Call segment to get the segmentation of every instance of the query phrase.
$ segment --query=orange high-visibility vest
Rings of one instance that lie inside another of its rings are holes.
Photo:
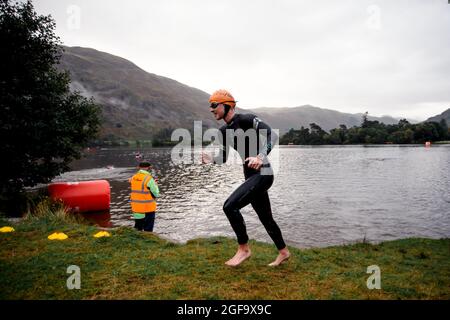
[[[138,172],[130,179],[131,185],[131,208],[134,213],[141,213],[152,212],[156,211],[156,202],[147,186],[148,182],[152,179],[152,175]]]

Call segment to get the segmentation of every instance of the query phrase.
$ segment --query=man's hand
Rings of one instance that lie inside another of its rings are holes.
[[[263,161],[258,157],[249,157],[245,159],[245,162],[249,162],[247,164],[247,166],[253,169],[258,170],[260,169],[263,163]]]
[[[202,164],[209,164],[213,162],[212,158],[209,154],[202,152]]]

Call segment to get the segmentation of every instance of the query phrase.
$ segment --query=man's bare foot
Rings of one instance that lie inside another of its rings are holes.
[[[236,253],[231,259],[224,263],[226,264],[226,265],[235,267],[236,266],[237,266],[249,258],[250,258],[251,255],[251,251],[248,245],[239,245],[239,247]]]
[[[286,248],[283,249],[279,251],[279,255],[277,257],[273,262],[268,265],[272,267],[274,266],[278,266],[283,263],[287,261],[290,257],[290,253],[288,249]]]

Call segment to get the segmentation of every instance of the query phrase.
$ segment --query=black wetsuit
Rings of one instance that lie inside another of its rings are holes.
[[[248,241],[245,222],[239,210],[247,205],[251,204],[269,235],[279,250],[286,248],[280,229],[274,220],[272,214],[268,191],[272,184],[274,179],[273,172],[267,157],[272,149],[276,136],[269,126],[254,115],[250,114],[235,114],[230,122],[220,128],[222,149],[221,154],[213,159],[215,163],[225,163],[228,157],[229,151],[229,145],[238,151],[244,163],[244,170],[245,182],[234,191],[224,203],[223,209],[236,235],[239,244],[246,244]],[[259,154],[263,159],[263,166],[259,171],[248,167],[248,163],[244,161],[248,157],[255,157]],[[242,138],[247,134],[249,138]],[[265,135],[268,139],[263,139]]]

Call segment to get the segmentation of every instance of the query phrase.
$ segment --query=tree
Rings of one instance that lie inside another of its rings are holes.
[[[309,144],[310,139],[310,135],[309,128],[304,128],[302,125],[298,133],[298,137],[297,140],[294,141],[295,144]]]
[[[329,134],[326,134],[323,136],[326,144],[344,144],[347,138],[347,129],[346,125],[341,124],[338,128],[331,129]]]
[[[345,142],[345,143],[352,144],[362,143],[365,141],[361,140],[364,138],[361,132],[363,130],[360,128],[355,126],[351,128],[350,128],[347,133],[347,139]]]
[[[309,139],[311,144],[323,144],[324,142],[324,137],[327,133],[318,125],[314,123],[310,123],[310,134]]]
[[[54,34],[55,23],[51,16],[37,15],[31,2],[13,2],[9,0],[0,0],[0,94],[0,146],[4,164],[0,167],[0,192],[2,199],[6,199],[11,195],[21,192],[26,187],[33,186],[39,183],[48,183],[53,177],[69,169],[68,165],[75,159],[80,158],[82,149],[97,132],[100,124],[99,116],[100,109],[94,102],[83,97],[78,92],[72,93],[69,89],[70,79],[68,73],[59,71],[56,67],[62,53],[61,40]]]
[[[414,135],[414,139],[416,143],[423,143],[426,141],[435,141],[439,140],[439,124],[435,122],[426,122],[418,124],[415,126]]]
[[[292,127],[289,131],[280,138],[280,144],[282,145],[286,145],[290,143],[293,143],[294,139],[296,135],[296,129],[295,131]]]
[[[341,136],[340,129],[335,128],[330,130],[330,134],[327,137],[327,143],[332,144],[343,144],[344,140],[342,140]]]
[[[402,128],[409,127],[411,126],[410,122],[406,119],[400,119],[398,123],[398,127]]]
[[[364,128],[368,127],[369,120],[368,119],[368,112],[366,111],[362,116],[362,120],[361,127]]]
[[[446,119],[441,119],[441,121],[439,123],[439,130],[440,138],[441,140],[445,140],[450,136],[448,135],[449,129]]]
[[[372,121],[368,120],[368,113],[363,113],[363,120],[360,127],[356,126],[349,128],[342,124],[337,128],[331,129],[329,133],[325,132],[320,126],[314,123],[310,123],[310,130],[303,127],[299,130],[292,129],[280,139],[280,144],[284,144],[292,141],[296,144],[362,144],[373,144],[394,143],[399,144],[422,143],[426,141],[436,141],[450,139],[450,133],[448,125],[444,118],[439,122],[425,122],[417,124],[411,124],[405,119],[399,120],[398,124],[393,124],[387,125],[376,120]]]

